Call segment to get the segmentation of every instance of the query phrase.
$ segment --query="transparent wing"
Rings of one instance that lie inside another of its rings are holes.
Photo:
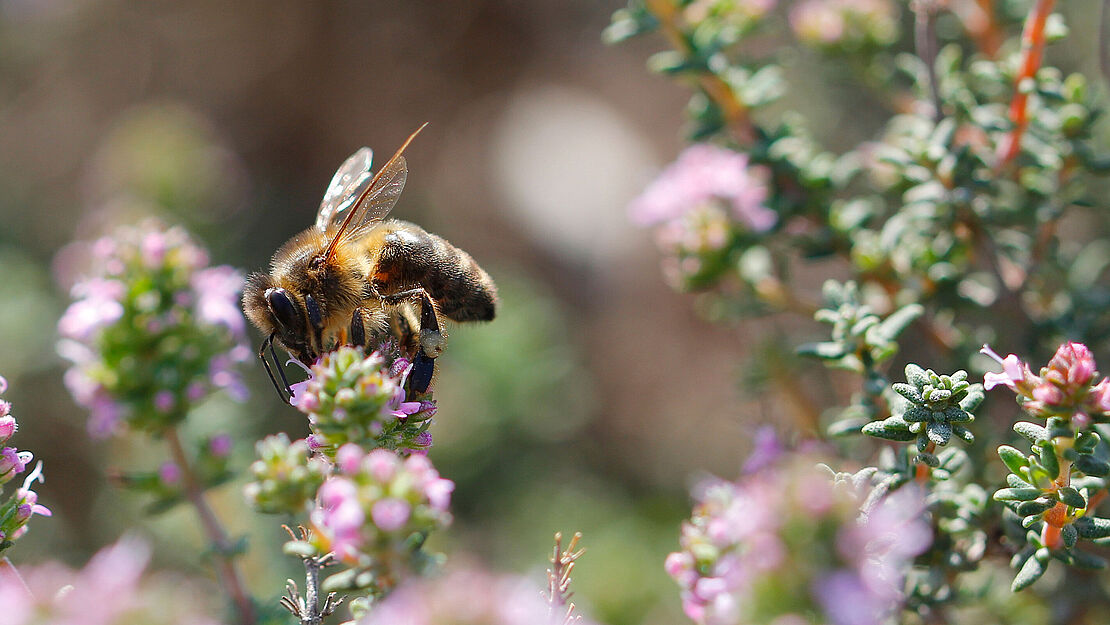
[[[366,224],[382,220],[394,207],[405,186],[408,171],[406,161],[403,156],[399,156],[387,164],[375,186],[359,204],[352,209],[355,213],[350,224],[350,229],[356,229]],[[340,212],[346,211],[341,205]],[[351,201],[357,200],[357,194]]]
[[[338,218],[342,219],[350,205],[366,188],[372,178],[370,171],[373,155],[372,149],[363,146],[346,160],[335,173],[324,194],[315,223],[317,229],[324,233]]]

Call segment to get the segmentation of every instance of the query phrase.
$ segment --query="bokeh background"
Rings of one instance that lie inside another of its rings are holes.
[[[451,555],[466,553],[501,571],[542,572],[554,532],[582,531],[587,552],[575,572],[576,600],[597,619],[615,625],[681,623],[677,590],[661,567],[689,510],[686,486],[700,470],[733,477],[750,445],[751,423],[780,421],[797,408],[771,398],[743,372],[744,354],[765,353],[777,336],[765,326],[705,324],[695,297],[675,294],[663,284],[650,236],[627,222],[624,206],[683,145],[681,126],[687,92],[645,70],[644,59],[664,44],[652,37],[610,48],[599,37],[618,1],[572,0],[377,1],[373,2],[244,1],[0,0],[0,366],[22,427],[17,442],[47,463],[40,500],[53,509],[10,554],[17,563],[54,558],[77,564],[133,526],[156,542],[156,567],[208,576],[197,555],[202,543],[191,509],[146,518],[140,499],[113,487],[108,478],[114,467],[156,467],[164,452],[141,441],[92,442],[85,433],[85,416],[61,386],[62,361],[54,352],[55,326],[77,273],[70,244],[149,215],[184,225],[211,249],[213,260],[249,271],[265,267],[274,249],[310,223],[334,168],[362,144],[386,156],[424,120],[431,123],[409,150],[410,181],[394,215],[418,223],[467,250],[496,278],[503,299],[499,318],[489,325],[453,328],[435,389],[439,405],[432,458],[444,475],[456,481],[455,525],[436,545]],[[832,148],[845,147],[869,136],[886,115],[859,90],[799,52],[792,100]],[[307,429],[298,412],[278,402],[259,366],[248,372],[253,394],[247,405],[216,398],[197,412],[195,432],[230,431],[236,438],[236,466],[246,468],[256,439],[281,429],[301,438]],[[278,523],[245,507],[239,480],[215,492],[216,510],[252,547],[244,565],[250,588],[262,600],[276,598],[300,564],[280,555]],[[790,329],[820,337],[820,328],[803,323]]]

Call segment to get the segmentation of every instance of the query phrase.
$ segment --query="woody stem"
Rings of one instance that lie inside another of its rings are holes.
[[[212,545],[216,561],[216,568],[223,585],[239,613],[239,622],[243,625],[255,625],[256,621],[253,604],[246,592],[238,571],[232,559],[232,546],[226,532],[205,499],[203,490],[193,468],[189,463],[176,428],[170,427],[165,431],[164,436],[174,461],[181,470],[186,496],[197,512],[206,535]]]

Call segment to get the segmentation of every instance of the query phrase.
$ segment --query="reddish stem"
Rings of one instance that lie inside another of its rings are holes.
[[[919,462],[915,468],[915,481],[920,484],[925,484],[931,478],[932,472],[931,467],[923,462]],[[924,453],[933,454],[936,448],[936,444],[930,441]]]
[[[256,621],[253,604],[247,594],[231,556],[233,546],[219,521],[205,500],[203,490],[189,462],[175,427],[169,427],[164,435],[174,461],[181,470],[186,496],[197,511],[206,535],[213,545],[217,571],[224,587],[239,612],[239,625],[254,625]]]
[[[1015,80],[1015,91],[1010,107],[1010,118],[1014,126],[1010,134],[1004,138],[999,150],[999,160],[995,169],[999,172],[1016,157],[1020,150],[1020,143],[1029,121],[1028,106],[1029,90],[1023,87],[1023,83],[1033,79],[1041,65],[1045,43],[1045,26],[1056,0],[1037,0],[1026,20],[1022,35],[1022,56],[1020,68]]]
[[[698,79],[698,85],[706,95],[720,107],[726,123],[736,139],[742,143],[750,143],[754,137],[747,107],[738,100],[731,87],[716,75],[707,72],[701,74]],[[679,24],[679,10],[674,0],[645,0],[645,6],[659,21],[663,33],[675,48],[688,54],[693,51]]]

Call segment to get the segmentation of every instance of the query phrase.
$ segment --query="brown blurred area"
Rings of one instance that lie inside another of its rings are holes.
[[[432,458],[446,476],[459,481],[457,521],[444,549],[470,551],[502,568],[523,571],[541,567],[554,530],[586,532],[577,592],[596,615],[613,623],[663,623],[677,619],[677,594],[661,569],[665,554],[677,546],[678,520],[688,513],[683,486],[698,469],[733,476],[750,443],[743,423],[753,417],[775,420],[782,408],[743,397],[738,389],[739,352],[759,334],[701,321],[689,298],[664,287],[649,236],[628,223],[623,207],[681,147],[682,108],[689,93],[644,69],[644,59],[663,44],[651,37],[613,48],[601,44],[600,33],[619,4],[577,0],[418,2],[0,0],[0,262],[11,280],[0,320],[0,374],[7,376],[23,427],[19,442],[47,462],[42,499],[59,513],[38,523],[14,559],[82,558],[120,533],[140,504],[106,484],[105,471],[142,456],[133,443],[93,443],[61,384],[62,362],[53,354],[54,326],[74,269],[51,259],[71,240],[89,238],[150,213],[185,225],[210,247],[214,261],[252,270],[263,268],[277,245],[311,223],[325,185],[339,163],[362,144],[375,148],[379,162],[424,120],[431,123],[408,151],[409,181],[394,216],[419,223],[470,252],[498,281],[504,296],[501,319],[481,328],[455,328],[437,383],[440,409]],[[251,461],[253,439],[282,428],[302,437],[305,424],[271,393],[255,370],[252,401],[246,408],[217,404],[200,421],[238,433],[242,468]],[[254,592],[277,595],[283,575],[265,570],[280,538],[275,521],[246,511],[235,484],[216,503],[250,538]],[[149,532],[172,544],[175,531],[192,532],[188,510],[146,522]],[[196,562],[186,554],[165,564]]]

